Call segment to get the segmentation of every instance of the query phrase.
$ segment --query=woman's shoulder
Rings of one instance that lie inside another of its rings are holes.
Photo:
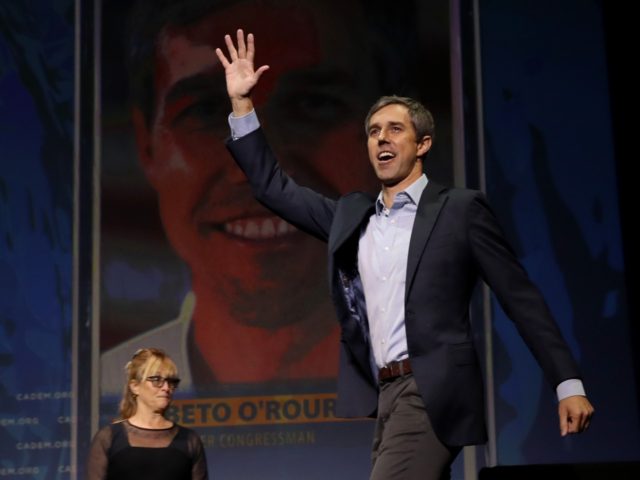
[[[120,428],[119,424],[115,423],[111,423],[103,426],[95,434],[93,439],[93,443],[97,443],[101,444],[104,448],[108,448],[111,444],[116,433],[118,428]]]
[[[202,440],[200,434],[193,429],[180,425],[176,423],[175,425],[178,429],[176,437],[184,439],[190,450],[202,448]]]
[[[105,425],[98,431],[100,432],[104,431],[113,434],[122,430],[126,424],[126,420],[117,420]]]
[[[199,437],[199,435],[194,429],[181,425],[177,423],[174,423],[174,425],[183,435],[190,436],[195,436]]]

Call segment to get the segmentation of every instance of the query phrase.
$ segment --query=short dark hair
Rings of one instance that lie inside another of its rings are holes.
[[[405,106],[407,109],[413,126],[416,133],[416,138],[421,140],[424,136],[428,136],[433,139],[435,135],[435,125],[433,117],[430,111],[421,103],[413,98],[394,95],[381,97],[373,104],[368,113],[365,120],[365,132],[368,133],[369,124],[372,116],[378,111],[386,106],[395,104]]]
[[[156,93],[154,80],[156,56],[159,36],[166,27],[184,27],[197,22],[211,13],[248,0],[137,0],[130,11],[128,18],[126,41],[126,54],[129,83],[129,102],[141,110],[146,122],[149,127],[156,112],[155,97]],[[362,18],[365,28],[375,30],[378,35],[366,40],[368,45],[373,41],[371,57],[376,73],[375,78],[385,90],[402,90],[408,78],[403,58],[395,52],[404,45],[415,43],[415,29],[403,27],[400,34],[394,31],[387,35],[385,30],[377,27],[388,22],[388,18],[368,10]],[[409,9],[406,14],[412,18],[416,18]],[[367,4],[366,0],[360,0],[363,7]],[[318,5],[322,5],[322,0],[314,0]]]
[[[127,69],[129,73],[129,91],[131,103],[141,110],[148,125],[150,125],[155,114],[155,90],[153,78],[155,73],[155,60],[158,37],[164,28],[174,26],[179,27],[186,26],[199,20],[211,11],[230,5],[234,2],[230,0],[138,0],[134,6],[128,19],[127,32]]]

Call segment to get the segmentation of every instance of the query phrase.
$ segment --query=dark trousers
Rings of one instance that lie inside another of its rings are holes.
[[[372,472],[369,480],[445,480],[450,478],[450,466],[460,451],[461,447],[449,447],[441,443],[434,433],[413,375],[409,374],[381,384],[378,405],[378,416],[376,422],[372,452]]]

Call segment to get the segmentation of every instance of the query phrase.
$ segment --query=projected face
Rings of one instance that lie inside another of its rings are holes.
[[[376,179],[367,161],[361,122],[372,96],[362,80],[372,77],[367,66],[360,67],[363,55],[347,36],[352,32],[338,28],[313,3],[283,2],[244,3],[214,12],[188,27],[165,27],[158,40],[155,62],[155,113],[148,126],[139,111],[134,113],[140,157],[145,171],[158,196],[162,222],[172,246],[191,268],[198,306],[205,295],[215,307],[209,316],[228,316],[240,323],[272,331],[295,322],[310,322],[308,337],[322,336],[335,322],[326,285],[326,246],[273,215],[253,199],[247,181],[226,150],[224,139],[230,134],[227,120],[230,110],[223,73],[213,49],[223,45],[224,35],[240,27],[256,36],[257,64],[268,63],[272,69],[263,76],[253,96],[260,120],[284,169],[300,183],[334,197],[349,190],[376,190]],[[211,319],[195,324],[198,339],[223,336]]]

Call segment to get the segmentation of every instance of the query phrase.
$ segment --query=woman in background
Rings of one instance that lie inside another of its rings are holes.
[[[87,467],[87,480],[131,479],[140,480],[148,479],[159,480],[197,480],[208,479],[206,460],[202,443],[199,436],[192,430],[169,421],[164,415],[171,402],[173,394],[180,381],[175,363],[164,351],[153,348],[145,348],[137,351],[125,367],[127,379],[120,405],[120,419],[98,431],[92,442]]]

